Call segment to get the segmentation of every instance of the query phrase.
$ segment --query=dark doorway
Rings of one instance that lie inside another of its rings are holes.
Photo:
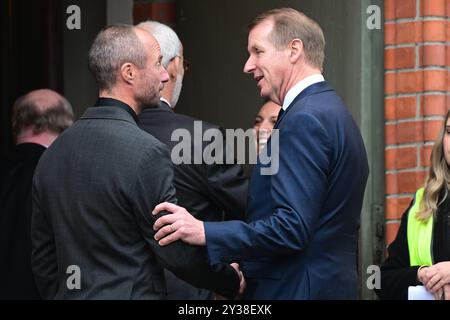
[[[0,114],[0,155],[5,156],[12,144],[10,133],[11,106],[17,98],[31,90],[43,88],[49,88],[62,93],[63,88],[62,75],[62,25],[60,11],[60,1],[53,0],[28,1],[24,0],[9,0],[1,2],[0,14],[2,23],[1,34],[1,63],[0,96],[2,108]]]

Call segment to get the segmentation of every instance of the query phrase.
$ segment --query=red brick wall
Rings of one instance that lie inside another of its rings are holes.
[[[386,193],[386,241],[388,245],[395,238],[401,216],[409,204],[416,189],[422,185],[427,174],[432,143],[438,136],[441,129],[443,116],[450,107],[450,0],[385,0],[385,139]]]

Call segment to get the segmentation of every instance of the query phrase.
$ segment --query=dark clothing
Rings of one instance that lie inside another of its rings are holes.
[[[229,265],[208,266],[203,248],[186,245],[180,241],[162,248],[154,239],[153,223],[157,219],[150,213],[156,205],[165,201],[174,202],[173,172],[167,148],[157,140],[138,128],[132,116],[122,108],[105,106],[87,109],[83,116],[57,139],[42,157],[38,165],[33,182],[32,265],[38,288],[44,298],[51,299],[163,299],[166,294],[163,266],[193,284],[220,292],[229,297],[234,297],[239,287],[239,276]],[[80,271],[81,289],[70,289],[66,284],[70,276],[67,272],[69,266],[78,266]]]
[[[402,216],[401,223],[396,238],[388,247],[388,257],[381,266],[381,289],[376,291],[377,295],[382,299],[397,300],[408,300],[408,287],[419,285],[417,277],[417,273],[419,266],[410,266],[410,261],[407,236],[407,228],[409,211],[413,204],[413,201]],[[450,198],[448,197],[438,208],[436,218],[433,227],[433,234],[432,238],[433,248],[432,254],[433,264],[444,261],[450,261]]]
[[[198,164],[184,164],[174,165],[174,182],[178,203],[185,208],[198,219],[205,221],[215,221],[235,219],[243,220],[245,216],[247,197],[248,182],[240,165],[213,164],[207,165],[202,161]],[[171,140],[171,134],[178,129],[184,129],[188,131],[191,137],[194,137],[194,122],[197,121],[197,125],[202,127],[201,134],[210,129],[219,129],[219,127],[203,121],[184,115],[176,113],[165,103],[161,102],[160,107],[145,109],[139,116],[139,127],[149,133],[162,142],[171,150],[180,142]],[[193,139],[191,140],[192,162],[196,158],[195,154],[202,156],[206,143],[202,144],[196,150]]]
[[[31,223],[31,192],[32,180],[35,168],[41,156],[46,148],[38,144],[30,143],[16,145],[11,155],[1,166],[0,187],[0,300],[9,299],[40,299],[34,280],[31,268],[31,241],[30,237]]]
[[[357,281],[356,258],[360,215],[368,173],[368,164],[364,144],[358,127],[347,108],[327,82],[319,82],[308,87],[299,94],[278,120],[274,128],[279,130],[279,144],[270,142],[274,139],[274,130],[265,148],[268,154],[279,154],[279,160],[264,166],[259,160],[253,171],[250,182],[247,222],[235,221],[205,223],[207,252],[211,263],[230,261],[239,261],[248,285],[243,298],[251,299],[357,299]]]
[[[234,219],[243,220],[246,207],[248,182],[240,165],[213,164],[207,165],[203,160],[198,164],[182,164],[174,165],[174,184],[179,205],[186,208],[189,212],[197,218],[204,221],[220,221],[224,219]],[[146,109],[139,115],[139,127],[163,142],[171,151],[180,141],[172,141],[172,133],[178,129],[188,130],[190,137],[194,137],[195,120],[200,127],[200,120],[184,115],[176,113],[162,100],[159,107]],[[185,300],[190,299],[203,299],[210,298],[211,294],[205,290],[198,289],[175,277],[170,272],[166,272],[169,299]],[[192,163],[198,156],[201,160],[206,144],[196,145],[192,139],[190,145]],[[201,136],[207,129],[220,129],[216,126],[201,120]]]
[[[127,104],[119,100],[111,98],[99,97],[95,103],[95,107],[110,106],[112,106],[120,108],[124,110],[132,116],[134,121],[138,124],[139,119],[135,111]]]

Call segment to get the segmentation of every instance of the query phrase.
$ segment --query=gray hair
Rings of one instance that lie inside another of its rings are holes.
[[[325,57],[325,44],[326,44],[323,32],[319,24],[312,19],[308,17],[303,13],[291,8],[280,8],[267,11],[259,15],[253,20],[249,26],[249,31],[264,21],[272,19],[274,23],[274,27],[270,36],[272,42],[278,49],[285,48],[291,40],[298,38],[303,42],[306,60],[311,66],[316,67],[322,70]]]
[[[140,69],[145,68],[147,58],[145,48],[135,33],[134,26],[118,24],[109,26],[101,30],[94,41],[89,52],[89,68],[96,80],[100,90],[109,90],[113,88],[116,83],[118,73],[122,65],[126,63],[131,63],[135,65]]]
[[[166,25],[156,21],[149,20],[141,23],[136,26],[150,33],[155,37],[158,42],[160,46],[163,57],[162,64],[166,68],[170,61],[177,56],[181,55],[182,44],[179,38],[173,29]]]
[[[25,128],[33,127],[33,133],[37,134],[48,131],[59,134],[72,125],[74,118],[73,111],[71,105],[66,98],[51,90],[45,89],[41,89],[29,93],[18,98],[13,105],[12,114],[12,125],[13,137],[16,138]],[[51,96],[49,98],[42,98]]]

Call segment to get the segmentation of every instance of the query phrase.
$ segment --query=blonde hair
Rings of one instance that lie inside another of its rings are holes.
[[[444,200],[447,196],[447,190],[450,189],[450,173],[449,166],[446,162],[443,147],[443,141],[446,131],[447,120],[450,118],[450,109],[446,115],[441,133],[433,147],[431,155],[431,164],[428,176],[425,183],[423,200],[418,211],[417,216],[418,219],[424,221],[428,220],[432,215],[435,216],[438,206],[440,205],[439,200],[440,193],[445,190]]]

